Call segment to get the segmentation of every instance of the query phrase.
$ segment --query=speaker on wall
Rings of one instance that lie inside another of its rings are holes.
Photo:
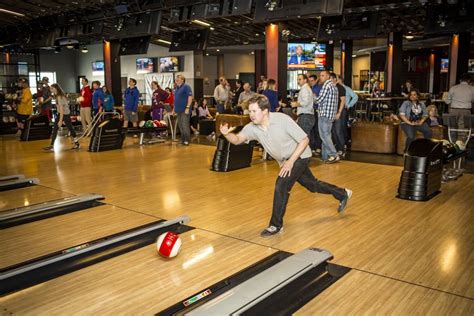
[[[126,31],[127,35],[155,35],[159,34],[161,23],[161,11],[156,11],[152,12],[148,12],[132,16],[126,20]]]
[[[241,15],[250,14],[251,12],[252,4],[252,0],[224,0],[222,12],[222,16]]]
[[[178,32],[174,32],[172,36],[172,43],[169,49],[170,52],[177,51],[198,51],[205,50],[207,46],[207,40],[209,33],[209,29],[204,29],[193,30]]]
[[[150,40],[151,36],[140,36],[142,37],[125,38],[121,39],[120,44],[120,55],[134,55],[145,54],[147,53]]]

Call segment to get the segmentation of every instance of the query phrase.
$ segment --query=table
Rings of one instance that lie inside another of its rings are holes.
[[[371,97],[365,99],[370,102],[369,110],[371,118],[372,121],[376,117],[378,117],[382,122],[383,118],[383,111],[382,102],[389,102],[389,106],[386,110],[386,112],[394,113],[392,109],[391,111],[390,101],[391,102],[393,98],[391,97]],[[375,102],[376,111],[372,111],[372,109]]]

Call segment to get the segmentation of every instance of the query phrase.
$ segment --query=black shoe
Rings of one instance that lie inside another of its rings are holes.
[[[283,229],[283,227],[281,227],[279,228],[272,225],[264,229],[260,234],[260,236],[264,238],[273,236],[274,235],[280,233]]]
[[[346,188],[345,190],[346,192],[345,197],[341,200],[338,208],[338,212],[341,213],[344,211],[347,205],[349,199],[351,198],[352,194],[352,190]]]

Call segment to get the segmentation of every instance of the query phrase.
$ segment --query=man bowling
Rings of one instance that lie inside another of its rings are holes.
[[[233,129],[226,124],[220,126],[221,133],[231,143],[236,145],[256,139],[264,148],[280,165],[280,171],[276,181],[274,195],[272,216],[268,227],[261,232],[261,237],[269,237],[281,232],[283,228],[283,219],[291,190],[296,181],[309,191],[315,193],[332,194],[339,202],[338,213],[343,212],[352,194],[351,190],[338,187],[315,178],[308,167],[311,151],[308,146],[309,140],[306,133],[286,114],[275,112],[269,113],[270,105],[268,99],[262,95],[256,95],[249,100],[249,107],[251,123],[247,124],[238,134],[232,133]]]

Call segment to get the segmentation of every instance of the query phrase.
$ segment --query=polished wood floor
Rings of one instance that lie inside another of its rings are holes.
[[[353,268],[351,272],[300,310],[297,314],[421,314],[474,315],[474,175],[466,174],[457,181],[443,184],[441,194],[426,203],[395,199],[401,167],[345,161],[332,165],[322,165],[315,160],[311,166],[314,174],[322,180],[352,189],[354,193],[344,216],[336,213],[338,202],[330,196],[311,194],[297,184],[293,189],[285,218],[285,229],[283,233],[268,239],[259,238],[259,233],[268,223],[271,212],[274,184],[278,169],[276,162],[261,162],[256,152],[252,167],[227,173],[217,173],[209,170],[215,149],[209,146],[195,145],[183,147],[171,142],[139,147],[136,139],[129,138],[123,150],[89,154],[86,141],[80,151],[71,151],[69,141],[61,137],[53,153],[45,153],[40,150],[48,141],[19,142],[11,137],[0,138],[0,175],[21,173],[40,179],[41,185],[0,193],[0,211],[11,208],[77,194],[91,192],[103,194],[107,205],[3,230],[0,234],[0,263],[2,267],[60,249],[159,219],[171,219],[186,213],[192,218],[190,225],[197,229],[183,234],[183,251],[174,260],[164,260],[157,256],[153,245],[126,254],[19,292],[0,298],[1,313],[40,314],[149,314],[154,313],[201,289],[252,264],[278,250],[297,252],[308,247],[324,248],[334,254],[333,262]]]

